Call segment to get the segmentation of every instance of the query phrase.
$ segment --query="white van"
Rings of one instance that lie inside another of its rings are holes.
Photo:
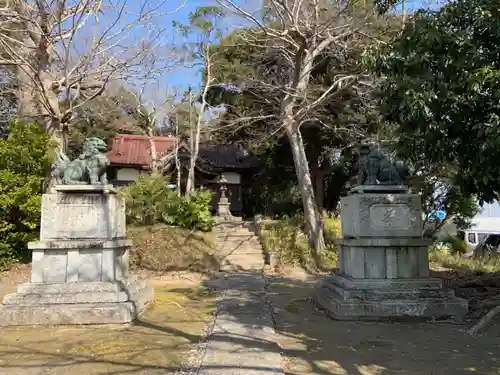
[[[477,245],[485,240],[489,234],[500,234],[500,217],[483,217],[477,216],[473,219],[471,228],[457,232],[458,236],[462,238],[467,244],[470,250],[474,249]]]

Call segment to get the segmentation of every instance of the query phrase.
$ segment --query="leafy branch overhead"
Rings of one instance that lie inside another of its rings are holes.
[[[500,187],[500,170],[497,165],[500,155],[500,69],[500,11],[497,0],[461,0],[444,5],[439,11],[418,11],[401,36],[378,61],[378,72],[385,79],[380,92],[381,109],[386,119],[396,124],[401,153],[414,160],[424,160],[429,163],[442,163],[449,166],[454,173],[454,181],[464,195],[477,194],[481,200],[490,201],[499,197]]]

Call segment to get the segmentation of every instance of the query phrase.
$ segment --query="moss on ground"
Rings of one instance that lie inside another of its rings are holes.
[[[135,324],[125,325],[38,328],[4,328],[0,337],[0,365],[4,374],[27,375],[44,371],[52,375],[73,374],[168,374],[178,369],[181,363],[185,363],[196,343],[203,339],[205,325],[209,320],[213,311],[215,301],[214,296],[202,289],[199,284],[184,280],[169,281],[155,281],[156,302]]]

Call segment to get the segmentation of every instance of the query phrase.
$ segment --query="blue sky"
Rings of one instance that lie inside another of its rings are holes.
[[[182,90],[186,89],[191,84],[194,87],[198,87],[200,80],[199,68],[180,68],[165,75],[166,84],[164,85]],[[193,11],[200,6],[213,5],[215,1],[207,0],[187,0],[186,5],[176,13],[169,15],[165,21],[171,24],[173,20],[174,20],[187,24],[189,13]],[[442,0],[407,0],[407,8],[409,12],[420,8],[437,8],[442,2]],[[243,3],[248,7],[253,7],[254,9],[258,7],[258,2],[250,0],[240,0],[236,2]],[[174,4],[180,4],[183,0],[174,0],[168,2],[169,7],[174,6]],[[181,38],[175,38],[180,42]]]

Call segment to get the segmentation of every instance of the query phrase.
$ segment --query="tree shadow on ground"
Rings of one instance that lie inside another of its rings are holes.
[[[0,374],[16,375],[49,374],[53,375],[74,374],[92,375],[97,374],[169,374],[176,373],[183,363],[190,364],[187,360],[196,346],[204,337],[204,329],[209,321],[215,302],[214,296],[190,281],[182,280],[175,280],[170,282],[156,281],[156,303],[134,323],[121,325],[75,326],[2,328],[0,338]],[[182,294],[171,290],[180,288],[185,289]]]
[[[254,290],[256,300],[243,301],[239,298],[241,287],[236,285],[227,291],[238,310],[248,314],[231,314],[231,309],[219,309],[219,317],[239,323],[240,330],[224,335],[224,321],[216,321],[217,332],[209,338],[216,345],[230,341],[232,352],[245,348],[257,353],[260,359],[249,365],[230,368],[228,373],[240,374],[245,368],[250,374],[279,373],[280,369],[266,364],[265,353],[283,354],[287,375],[437,375],[496,374],[500,372],[499,327],[495,326],[479,338],[472,338],[464,333],[466,326],[442,323],[378,323],[333,321],[310,302],[315,280],[311,277],[301,279],[289,277],[269,276],[265,284],[265,292]],[[199,361],[189,361],[190,355],[199,360],[201,353],[192,352],[194,344],[205,339],[200,327],[209,321],[199,317],[200,303],[207,311],[215,307],[214,292],[220,291],[225,275],[219,274],[215,278],[204,281],[204,290],[194,290],[192,286],[177,284],[168,290],[171,296],[167,299],[158,298],[157,305],[132,325],[118,326],[3,329],[0,339],[0,374],[24,375],[47,374],[56,375],[72,373],[85,374],[169,374],[178,371],[182,363],[191,365],[195,371]],[[229,368],[223,363],[215,363],[208,369],[226,374]],[[262,336],[252,337],[248,332],[262,325]],[[256,302],[262,297],[268,298],[265,310]],[[266,319],[266,313],[271,313],[273,320]],[[273,335],[272,328],[276,329],[278,335]]]
[[[448,323],[385,323],[336,321],[329,318],[312,304],[310,299],[316,279],[310,278],[301,280],[287,277],[269,277],[267,284],[267,296],[277,332],[277,339],[279,346],[266,339],[260,340],[243,335],[231,335],[230,341],[236,347],[250,347],[256,350],[281,353],[285,358],[287,374],[291,375],[328,374],[351,375],[394,375],[398,374],[419,375],[445,375],[492,374],[500,372],[500,359],[498,337],[499,327],[495,326],[479,338],[473,338],[465,333],[466,326]],[[232,317],[244,327],[255,328],[259,320],[252,301],[239,303],[239,308],[248,310],[248,314],[237,314]],[[213,288],[218,282],[212,280],[204,282],[207,288]],[[209,338],[212,340],[228,340],[228,336],[221,335]],[[226,291],[237,296],[240,288]],[[267,313],[261,310],[262,317]],[[258,371],[258,366],[253,370]]]

